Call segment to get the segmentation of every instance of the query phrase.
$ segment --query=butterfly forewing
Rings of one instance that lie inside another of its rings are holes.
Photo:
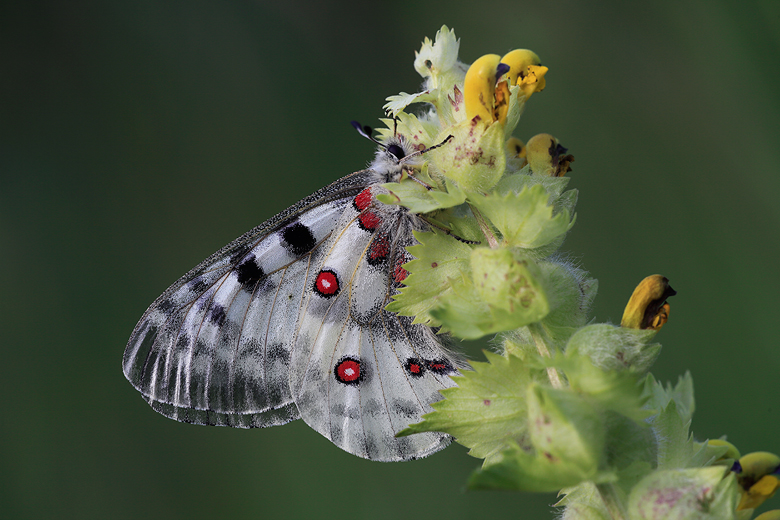
[[[176,408],[199,410],[222,414],[255,414],[290,403],[286,366],[292,339],[290,331],[294,330],[305,290],[304,286],[312,257],[336,225],[345,205],[349,204],[364,182],[358,174],[343,179],[305,199],[295,206],[244,235],[196,267],[173,285],[151,305],[137,325],[126,348],[123,364],[125,375],[150,403],[161,403],[156,409],[173,418]],[[300,241],[301,233],[285,233],[285,229],[304,225],[311,235]],[[192,417],[205,417],[209,414],[187,414],[188,421],[201,422]],[[280,373],[278,363],[285,364],[285,370]],[[309,248],[296,257],[291,256],[305,248]]]
[[[407,460],[427,455],[449,444],[449,436],[432,432],[397,439],[394,435],[432,410],[430,404],[442,398],[438,391],[454,384],[449,378],[461,364],[428,327],[412,324],[412,320],[383,310],[405,276],[402,264],[411,258],[404,248],[415,243],[411,231],[422,224],[402,208],[385,208],[374,199],[383,177],[370,169],[344,178],[323,189],[231,243],[184,276],[151,305],[132,334],[124,356],[124,373],[155,410],[169,417],[186,422],[244,427],[272,426],[300,418],[347,452],[377,461]]]

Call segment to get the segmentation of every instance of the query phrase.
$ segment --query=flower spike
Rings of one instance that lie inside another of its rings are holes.
[[[635,289],[625,309],[621,322],[621,326],[626,328],[659,330],[667,322],[670,308],[666,299],[677,294],[675,290],[670,287],[669,280],[661,275],[652,275],[645,278]]]

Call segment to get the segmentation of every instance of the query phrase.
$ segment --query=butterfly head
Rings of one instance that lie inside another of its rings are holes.
[[[381,178],[381,182],[397,182],[401,180],[405,171],[413,171],[418,165],[415,160],[419,155],[418,150],[411,146],[406,139],[399,135],[391,137],[387,142],[381,144],[370,167]]]

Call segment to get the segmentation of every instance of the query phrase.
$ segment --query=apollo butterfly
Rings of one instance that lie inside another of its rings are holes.
[[[455,385],[449,377],[466,363],[448,349],[432,329],[384,309],[408,275],[403,265],[413,258],[405,249],[416,243],[412,231],[428,229],[426,221],[402,207],[383,204],[376,195],[388,192],[381,184],[399,181],[405,169],[414,168],[418,153],[400,134],[381,144],[369,168],[347,176],[318,191],[230,243],[174,283],[147,309],[135,328],[124,353],[123,368],[126,377],[156,411],[182,422],[247,428],[279,425],[300,418],[343,450],[371,460],[398,461],[424,457],[449,445],[450,437],[436,432],[396,438],[396,434],[431,410],[431,404],[442,398],[438,391]]]

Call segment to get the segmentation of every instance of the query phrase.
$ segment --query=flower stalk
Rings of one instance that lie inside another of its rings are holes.
[[[424,420],[401,431],[400,436],[432,431],[447,432],[484,462],[468,481],[471,488],[561,492],[561,517],[624,520],[635,518],[710,518],[744,520],[780,487],[780,458],[761,452],[740,457],[737,448],[722,440],[696,442],[689,430],[695,406],[692,377],[686,373],[675,385],[661,384],[648,372],[662,347],[653,340],[669,319],[669,298],[677,294],[661,274],[642,279],[628,300],[620,325],[594,323],[589,313],[598,282],[558,252],[575,219],[576,190],[567,190],[573,157],[552,134],[537,134],[524,142],[513,135],[532,95],[546,88],[548,71],[534,52],[521,48],[502,56],[489,53],[467,66],[456,59],[460,41],[444,26],[433,40],[425,39],[414,63],[425,82],[420,93],[391,96],[385,107],[391,117],[379,135],[413,141],[421,155],[405,165],[422,185],[409,179],[384,185],[389,194],[377,196],[384,203],[401,205],[437,225],[415,235],[419,244],[407,249],[415,259],[403,266],[409,274],[387,309],[463,339],[492,337],[496,352],[485,352],[486,362],[472,362],[473,371],[463,371]]]

